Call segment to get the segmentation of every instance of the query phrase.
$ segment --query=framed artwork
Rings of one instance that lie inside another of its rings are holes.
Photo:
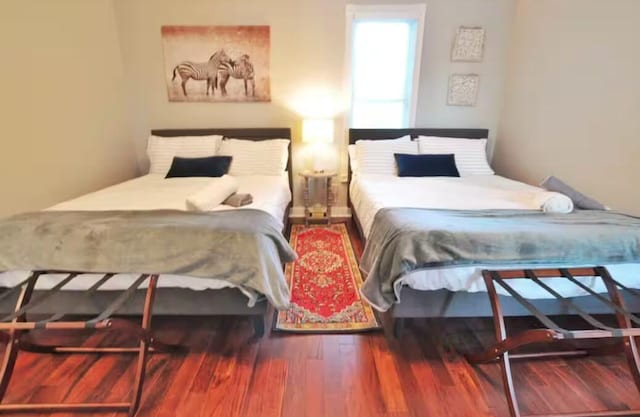
[[[451,60],[455,62],[481,62],[483,59],[485,36],[485,30],[481,27],[468,27],[462,26],[459,27],[455,38],[451,56]]]
[[[270,26],[162,26],[161,32],[164,55],[164,70],[169,102],[271,102],[270,91]]]
[[[447,104],[451,106],[475,106],[477,98],[479,83],[479,74],[452,74],[449,79]]]

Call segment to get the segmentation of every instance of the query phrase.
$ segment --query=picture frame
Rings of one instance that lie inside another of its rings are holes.
[[[478,26],[460,26],[457,31],[451,53],[451,62],[482,62],[484,53],[485,35],[486,37],[485,29]]]
[[[270,81],[270,26],[262,26],[162,26],[161,34],[164,56],[164,76],[169,102],[271,102]]]
[[[452,106],[476,106],[479,87],[479,74],[452,74],[449,78],[447,101],[447,105]]]

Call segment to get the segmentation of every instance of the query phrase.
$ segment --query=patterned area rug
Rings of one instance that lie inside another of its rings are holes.
[[[362,278],[346,227],[343,223],[325,226],[315,226],[293,225],[291,232],[291,245],[299,256],[298,260],[286,266],[285,274],[291,289],[292,307],[286,311],[278,311],[275,330],[294,332],[324,333],[339,332],[348,333],[380,329],[380,325],[371,307],[360,298],[359,289],[362,283]]]

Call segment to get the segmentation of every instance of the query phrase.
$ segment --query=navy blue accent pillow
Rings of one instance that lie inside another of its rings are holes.
[[[460,177],[455,161],[454,154],[424,154],[420,155],[406,154],[401,154],[395,153],[394,155],[398,170],[398,177],[426,177],[437,176]]]
[[[190,158],[178,157],[174,157],[171,167],[165,178],[182,177],[220,177],[228,173],[232,160],[232,156],[209,156],[211,157]]]

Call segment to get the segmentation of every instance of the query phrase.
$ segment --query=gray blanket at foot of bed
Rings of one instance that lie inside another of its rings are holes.
[[[361,291],[364,297],[378,309],[387,310],[398,298],[402,283],[399,279],[408,273],[419,269],[448,266],[541,264],[548,265],[596,265],[618,263],[640,262],[640,218],[604,211],[578,211],[568,214],[547,214],[537,211],[511,210],[493,210],[471,211],[417,209],[408,208],[381,209],[376,215],[361,262],[361,269],[368,274]]]
[[[19,270],[41,270],[80,271],[90,273],[128,273],[174,274],[196,277],[222,279],[248,290],[265,295],[276,308],[287,308],[290,298],[281,263],[295,261],[296,255],[280,232],[278,223],[270,214],[257,210],[247,209],[204,213],[168,210],[146,211],[45,211],[21,214],[0,220],[0,271]]]

